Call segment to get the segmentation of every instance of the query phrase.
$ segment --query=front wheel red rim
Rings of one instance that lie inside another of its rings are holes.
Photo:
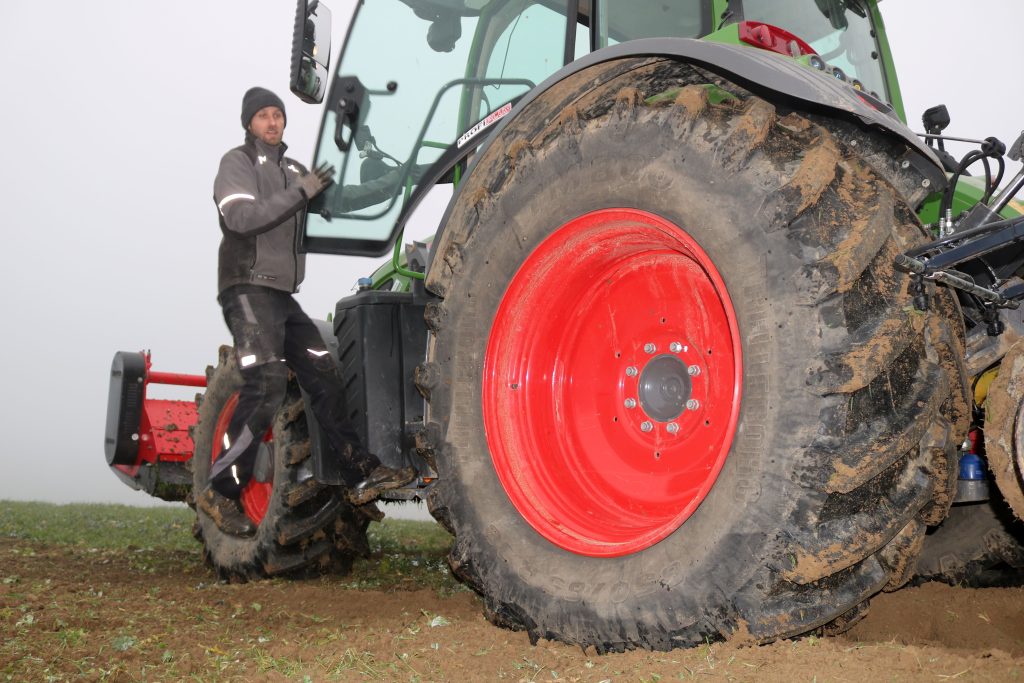
[[[487,346],[483,373],[482,406],[487,441],[498,477],[515,508],[538,533],[557,546],[582,555],[604,557],[624,555],[646,549],[676,531],[707,497],[724,465],[736,430],[741,397],[742,353],[735,311],[723,280],[710,257],[684,229],[656,215],[635,209],[607,209],[591,212],[569,221],[541,242],[518,269],[499,304]]]
[[[253,523],[259,525],[265,517],[268,510],[273,488],[272,482],[261,482],[252,478],[243,489],[239,501],[243,510]],[[236,391],[226,401],[219,415],[215,426],[212,450],[211,465],[219,456],[225,448],[225,439],[231,419],[237,406],[239,395]],[[273,437],[272,430],[268,429],[262,440],[261,448],[273,448]],[[273,451],[270,456],[273,463]]]

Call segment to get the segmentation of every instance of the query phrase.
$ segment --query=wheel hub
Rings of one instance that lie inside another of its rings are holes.
[[[657,421],[665,423],[675,419],[686,409],[686,403],[690,399],[692,387],[687,364],[674,355],[664,354],[656,357],[647,363],[640,375],[638,390],[640,404],[647,415]]]

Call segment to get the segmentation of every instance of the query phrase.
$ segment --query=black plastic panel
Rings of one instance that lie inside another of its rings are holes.
[[[413,383],[414,369],[424,359],[427,333],[423,316],[424,304],[414,300],[413,293],[365,291],[338,301],[335,317],[335,334],[337,338],[339,368],[345,387],[346,408],[360,438],[367,449],[378,457],[383,464],[395,467],[418,464],[419,459],[411,456],[412,441],[411,430],[423,424],[424,401]],[[316,458],[314,465],[314,476],[325,483],[342,483],[328,458]]]
[[[140,352],[116,352],[111,365],[105,437],[105,454],[108,465],[131,465],[135,463],[138,453],[138,434],[143,408],[143,394],[146,369],[145,358]]]

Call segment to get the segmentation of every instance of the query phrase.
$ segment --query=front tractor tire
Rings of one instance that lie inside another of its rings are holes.
[[[271,429],[260,446],[264,450],[254,478],[242,492],[241,503],[244,512],[258,526],[254,537],[241,537],[225,533],[198,506],[194,533],[203,546],[206,559],[224,580],[243,581],[283,575],[298,576],[327,572],[348,573],[354,557],[369,555],[365,530],[376,512],[375,506],[353,507],[347,502],[343,488],[321,484],[313,478],[310,460],[310,439],[303,400],[296,381],[290,376],[285,400],[275,415]],[[217,368],[208,368],[207,390],[199,401],[199,419],[194,431],[193,490],[196,494],[207,486],[212,461],[220,451],[220,445],[235,407],[242,382],[232,347],[221,346]]]
[[[914,582],[939,581],[956,586],[987,587],[1021,585],[1024,581],[1024,527],[997,493],[993,492],[993,498],[985,502],[954,505],[941,525],[929,531],[916,567]]]
[[[930,312],[915,311],[907,279],[892,270],[895,256],[927,238],[900,192],[824,122],[783,110],[695,67],[661,59],[629,59],[588,68],[535,99],[482,153],[460,191],[426,284],[443,299],[426,310],[432,332],[424,378],[439,479],[429,498],[432,513],[457,537],[449,561],[455,573],[481,594],[493,622],[603,652],[637,648],[667,649],[734,634],[762,642],[815,630],[838,632],[864,615],[870,596],[908,581],[927,526],[938,523],[948,511],[956,475],[956,447],[967,431],[968,405],[956,300],[938,290]]]
[[[1002,359],[998,375],[991,385],[985,404],[985,445],[988,463],[1000,492],[1018,520],[1024,518],[1024,341],[1017,341]]]

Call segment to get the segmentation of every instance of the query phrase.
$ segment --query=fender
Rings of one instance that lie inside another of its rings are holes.
[[[562,68],[524,96],[497,125],[480,147],[476,159],[481,158],[506,127],[537,99],[563,80],[594,65],[629,57],[663,57],[683,61],[717,74],[767,100],[877,130],[884,136],[907,147],[908,153],[904,159],[938,191],[946,182],[939,159],[911,130],[891,113],[887,105],[877,108],[847,83],[839,81],[779,54],[749,47],[685,38],[654,38],[630,41],[593,52]],[[438,254],[445,255],[458,235],[447,229],[450,215],[461,195],[461,185],[449,203],[434,241],[426,274],[426,289],[443,296],[447,284],[443,266],[444,258],[433,258]]]

